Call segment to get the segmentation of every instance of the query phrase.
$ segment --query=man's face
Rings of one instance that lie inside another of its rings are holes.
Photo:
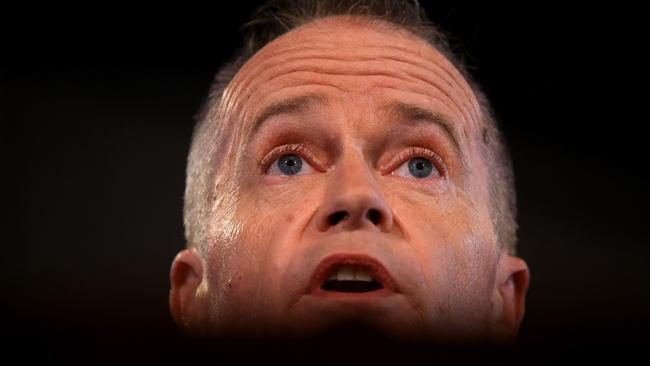
[[[524,263],[500,250],[491,222],[485,166],[481,156],[481,117],[477,100],[461,74],[437,51],[418,38],[380,24],[362,25],[343,18],[329,18],[294,30],[266,46],[244,65],[229,86],[225,115],[227,126],[240,125],[241,145],[229,159],[237,159],[237,172],[228,172],[239,190],[234,221],[242,228],[231,243],[208,245],[205,257],[195,263],[196,280],[185,304],[174,307],[174,276],[172,272],[172,309],[179,321],[191,328],[211,329],[218,334],[255,334],[311,335],[341,324],[364,324],[400,338],[482,339],[505,327],[515,333],[523,308],[510,321],[506,313],[523,301],[521,283],[513,296],[506,295],[514,273],[526,272]],[[184,255],[198,255],[190,250]]]

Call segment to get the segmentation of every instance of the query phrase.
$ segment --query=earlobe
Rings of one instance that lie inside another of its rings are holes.
[[[517,335],[525,310],[525,298],[529,283],[530,276],[527,264],[520,258],[508,255],[504,253],[500,259],[499,268],[497,272],[497,299],[497,310],[496,329],[498,338],[503,341],[510,342],[514,341]]]
[[[198,318],[200,310],[198,292],[203,276],[203,263],[195,248],[190,248],[179,252],[172,264],[170,275],[171,288],[169,297],[170,309],[175,321],[179,327],[189,330],[193,321]]]

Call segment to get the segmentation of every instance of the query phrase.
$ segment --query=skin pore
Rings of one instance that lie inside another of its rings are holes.
[[[220,106],[226,127],[234,130],[228,158],[233,168],[218,172],[238,189],[232,217],[226,224],[241,228],[225,243],[218,240],[180,252],[172,265],[170,304],[177,323],[191,333],[254,336],[308,336],[340,324],[353,322],[370,326],[400,339],[483,341],[506,341],[514,339],[522,318],[529,273],[525,263],[501,249],[490,219],[487,175],[481,153],[481,112],[475,96],[462,76],[445,57],[420,38],[379,21],[370,22],[342,16],[313,21],[278,38],[251,57],[228,86]],[[383,291],[360,293],[323,291],[315,280],[319,268],[329,261],[360,261],[375,268],[384,285]]]

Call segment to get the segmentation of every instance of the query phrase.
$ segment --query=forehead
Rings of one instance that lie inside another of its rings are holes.
[[[391,99],[407,99],[413,104],[425,105],[452,118],[467,135],[467,130],[480,122],[480,110],[475,96],[460,72],[437,50],[424,40],[396,27],[380,21],[372,21],[346,17],[331,17],[309,23],[291,31],[268,44],[253,56],[239,71],[227,89],[226,110],[236,115],[236,120],[253,128],[251,124],[257,111],[270,104],[291,97],[317,93],[332,97],[328,99],[347,103],[384,104]]]

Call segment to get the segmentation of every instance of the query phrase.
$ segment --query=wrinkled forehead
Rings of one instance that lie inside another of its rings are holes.
[[[242,66],[226,89],[222,103],[222,110],[246,132],[250,126],[257,110],[291,88],[298,90],[301,86],[318,83],[335,88],[357,87],[355,91],[343,90],[346,95],[365,95],[369,87],[377,87],[378,83],[364,82],[374,76],[385,76],[381,83],[381,88],[399,90],[430,99],[436,99],[449,108],[465,133],[480,126],[480,109],[473,91],[462,75],[444,55],[423,39],[395,25],[381,21],[343,16],[314,20],[279,37],[262,48]],[[365,76],[360,83],[335,83],[343,76]],[[312,70],[316,64],[319,71],[309,78],[301,77]]]
[[[377,19],[369,19],[351,16],[334,16],[326,18],[315,20],[298,27],[272,41],[260,50],[249,60],[248,64],[259,62],[273,56],[294,50],[306,49],[335,50],[343,50],[353,53],[349,55],[354,56],[356,50],[358,54],[363,54],[364,50],[372,50],[391,49],[401,51],[411,56],[424,58],[447,68],[452,71],[458,72],[441,53],[428,42],[399,26]]]
[[[279,60],[286,59],[293,53],[312,51],[304,54],[305,58],[322,54],[323,59],[344,56],[351,60],[368,61],[368,60],[403,61],[405,65],[416,64],[443,78],[449,86],[463,92],[468,101],[476,104],[476,99],[469,85],[460,72],[443,54],[427,41],[396,25],[384,21],[344,16],[336,16],[310,22],[295,29],[272,41],[255,54],[242,68],[235,79],[243,79],[254,70],[261,71],[260,66],[271,66]]]

